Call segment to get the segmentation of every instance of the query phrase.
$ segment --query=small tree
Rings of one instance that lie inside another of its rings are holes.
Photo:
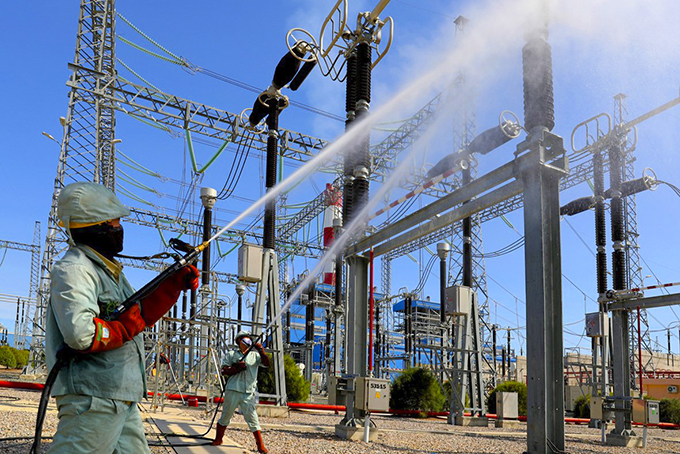
[[[297,402],[309,400],[311,385],[304,378],[299,368],[292,357],[288,355],[284,355],[284,366],[285,372],[286,392],[288,401]],[[269,394],[275,394],[274,373],[272,367],[267,368],[260,368],[258,372],[258,389],[260,393]],[[273,361],[270,354],[270,361],[273,366]]]
[[[496,414],[496,392],[518,392],[518,411],[519,415],[526,415],[527,409],[527,388],[526,384],[515,381],[507,381],[500,384],[493,389],[487,400],[487,411],[492,414]]]
[[[590,418],[590,395],[586,394],[579,397],[574,401],[574,413],[575,417],[582,418]]]
[[[10,349],[15,358],[16,362],[16,368],[21,368],[25,367],[28,363],[29,357],[29,351],[27,350],[19,350],[10,347]]]
[[[446,402],[446,398],[436,378],[431,371],[423,368],[409,368],[401,373],[394,381],[391,388],[390,405],[393,409],[428,411],[442,411]]]
[[[0,347],[0,365],[4,366],[9,369],[13,369],[17,367],[17,362],[15,357],[11,350],[11,348],[7,346],[2,346],[4,347]]]
[[[660,421],[669,423],[680,424],[680,400],[676,399],[662,399],[659,404],[660,410]]]

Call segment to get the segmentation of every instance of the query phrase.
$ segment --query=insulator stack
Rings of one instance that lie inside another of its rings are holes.
[[[560,208],[560,216],[570,216],[581,213],[595,206],[596,198],[592,196],[576,199],[568,203]]]
[[[626,181],[622,183],[620,189],[621,197],[627,197],[644,191],[650,189],[654,182],[652,178],[646,176],[633,180]],[[611,198],[613,192],[611,188],[605,192],[605,198]]]
[[[269,110],[269,114],[267,118],[268,134],[266,160],[266,177],[265,184],[268,192],[276,183],[278,148],[278,106],[276,100],[270,99],[268,102]],[[265,206],[263,236],[263,247],[266,249],[275,249],[275,198],[267,201]]]
[[[357,87],[356,100],[364,100],[369,103],[371,102],[371,94],[372,50],[369,44],[363,43],[357,47]]]
[[[350,218],[364,207],[368,201],[369,189],[368,172],[370,168],[370,133],[366,130],[357,140],[353,170],[355,179],[353,185],[353,205]],[[371,90],[371,66],[372,50],[369,44],[363,43],[358,45],[357,50],[356,110],[356,119],[359,120],[363,117],[368,114]]]
[[[280,89],[292,81],[299,69],[302,62],[298,59],[304,57],[304,53],[297,45],[293,50],[293,52],[288,52],[284,55],[275,68],[272,84],[276,89]]]
[[[296,74],[294,78],[291,82],[289,86],[292,91],[296,91],[309,75],[317,64],[316,59],[311,61],[305,62],[300,71]]]
[[[347,84],[346,91],[346,112],[354,112],[356,108],[357,92],[356,84],[357,76],[357,59],[356,55],[352,54],[347,60],[347,76],[346,80]]]
[[[208,286],[210,282],[210,278],[211,256],[210,245],[209,243],[205,250],[204,248],[202,259],[202,273],[201,271],[202,285]],[[207,242],[211,236],[212,226],[212,209],[205,208],[204,211],[203,238],[202,242]]]
[[[466,150],[468,154],[478,153],[481,154],[486,154],[511,140],[512,138],[505,134],[500,126],[496,126],[489,129],[476,136],[469,144]]]
[[[365,178],[355,178],[353,185],[353,210],[351,214],[349,219],[352,220],[355,214],[361,211],[368,201],[369,193],[369,181]]]
[[[344,151],[343,170],[344,177],[343,196],[343,211],[342,211],[344,223],[350,218],[353,208],[353,187],[355,160],[355,147],[353,143],[349,143]],[[347,118],[345,124],[346,132],[351,127],[351,123],[354,122],[357,96],[357,58],[354,53],[348,57],[347,62],[346,97],[346,112]]]
[[[607,267],[606,244],[606,219],[604,202],[602,196],[604,188],[604,172],[601,153],[597,151],[593,157],[594,177],[595,207],[595,237],[597,250],[596,257],[597,279],[597,286],[598,294],[603,295],[607,290]]]
[[[462,222],[463,250],[463,263],[462,284],[468,287],[472,287],[473,282],[472,267],[472,221],[470,217],[465,217]],[[471,181],[471,172],[469,167],[462,170],[462,185],[468,185]]]
[[[552,63],[551,48],[546,40],[547,31],[542,34],[538,34],[529,40],[523,49],[524,120],[525,129],[530,132],[534,128],[538,126],[546,127],[550,131],[554,126],[554,109]]]
[[[622,167],[621,146],[617,145],[611,148],[609,152],[610,166],[610,189],[612,195],[610,208],[611,212],[611,219],[612,239],[614,250],[612,255],[613,269],[613,286],[614,290],[622,290],[626,288],[625,256],[624,245],[624,223],[623,200],[621,197]]]

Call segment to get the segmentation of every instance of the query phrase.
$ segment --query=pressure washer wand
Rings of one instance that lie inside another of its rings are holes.
[[[179,258],[172,264],[128,298],[116,308],[112,315],[115,318],[124,312],[134,304],[139,303],[142,299],[150,294],[154,290],[164,281],[180,269],[189,264],[197,260],[200,254],[216,236],[195,247],[175,238],[170,240],[171,245],[176,249],[186,253],[187,254]]]

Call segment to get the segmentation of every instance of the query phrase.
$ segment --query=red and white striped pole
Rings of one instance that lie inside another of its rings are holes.
[[[425,190],[439,183],[448,177],[459,171],[464,167],[460,164],[454,168],[443,173],[428,180],[411,191],[400,198],[392,202],[369,217],[369,221],[388,211],[409,199],[421,193]]]
[[[324,246],[325,250],[329,250],[335,239],[334,219],[341,219],[342,215],[342,195],[341,191],[335,188],[330,184],[326,184],[326,196],[323,227],[324,231]],[[324,267],[323,272],[323,284],[335,285],[335,258],[330,258]]]

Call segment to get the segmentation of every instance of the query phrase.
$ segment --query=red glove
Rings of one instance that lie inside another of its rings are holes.
[[[96,327],[94,339],[92,345],[87,349],[80,352],[84,353],[93,353],[107,351],[119,348],[125,343],[144,330],[145,326],[144,320],[141,316],[139,306],[135,304],[124,312],[115,320],[108,322],[98,318],[94,318],[94,322]]]
[[[265,368],[270,366],[270,362],[269,357],[266,353],[262,344],[258,343],[257,342],[254,346],[254,348],[259,352],[262,364]]]
[[[173,274],[159,284],[157,288],[141,301],[142,311],[142,317],[148,327],[152,326],[171,309],[178,299],[182,291],[191,289],[196,290],[199,284],[199,271],[192,265],[186,265],[178,270]]]
[[[226,366],[226,365],[222,367],[222,375],[228,376],[229,377],[234,375],[246,369],[247,366],[246,366],[245,362],[241,361],[231,366]]]

